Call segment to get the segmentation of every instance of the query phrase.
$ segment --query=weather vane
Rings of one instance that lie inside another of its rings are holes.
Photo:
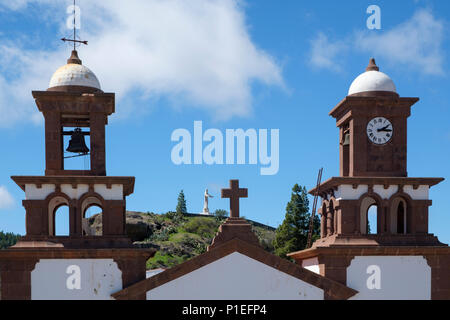
[[[65,42],[73,42],[73,50],[76,50],[76,44],[78,43],[86,45],[88,45],[88,41],[77,40],[76,27],[76,16],[77,18],[76,9],[76,0],[74,0],[73,3],[73,8],[74,12],[73,17],[73,39],[62,38],[61,40]]]

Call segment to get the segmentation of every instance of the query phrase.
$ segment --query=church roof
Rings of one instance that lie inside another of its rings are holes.
[[[251,235],[240,234],[235,228],[241,230],[245,220],[239,219],[243,220],[238,227],[236,221],[227,228],[221,230],[212,245],[207,252],[145,280],[139,282],[112,295],[113,298],[121,300],[128,300],[137,299],[147,292],[179,278],[236,252],[298,279],[323,290],[326,297],[332,299],[348,299],[358,292],[342,284],[317,274],[302,267],[272,254],[266,251],[252,240]],[[226,235],[219,236],[221,232],[230,234],[230,236]]]

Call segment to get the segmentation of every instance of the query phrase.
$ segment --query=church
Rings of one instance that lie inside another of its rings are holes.
[[[134,247],[125,230],[126,197],[134,192],[135,177],[108,176],[106,171],[105,130],[109,116],[115,112],[115,94],[104,92],[95,74],[84,65],[74,49],[66,64],[55,72],[46,91],[32,91],[35,102],[45,121],[45,172],[43,176],[12,176],[13,181],[25,192],[26,233],[16,245],[0,252],[0,299],[5,300],[109,300],[305,300],[450,299],[450,248],[428,230],[430,200],[429,189],[442,182],[442,178],[407,177],[407,122],[412,106],[420,99],[400,96],[392,80],[371,60],[366,70],[351,85],[347,96],[330,112],[339,130],[340,174],[322,183],[309,193],[319,195],[322,200],[319,211],[321,222],[321,237],[308,249],[288,254],[296,263],[275,256],[262,248],[249,223],[241,217],[239,204],[242,198],[251,198],[251,192],[239,186],[239,180],[230,180],[230,187],[222,189],[222,198],[230,198],[230,216],[222,226],[205,253],[146,279],[146,261],[155,254],[155,250]],[[64,137],[71,137],[67,151],[90,156],[90,170],[67,170],[64,165]],[[55,235],[55,213],[62,206],[69,207],[69,236]],[[94,206],[102,210],[102,234],[91,232],[86,221],[86,211]],[[376,234],[368,232],[368,210],[376,206],[377,213]],[[89,137],[90,148],[83,142]]]

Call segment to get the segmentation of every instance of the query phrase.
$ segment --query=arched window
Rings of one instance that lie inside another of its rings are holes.
[[[367,234],[376,234],[378,233],[377,226],[378,222],[377,215],[378,207],[375,205],[371,205],[368,210],[367,213]]]
[[[402,198],[397,198],[392,201],[391,209],[390,214],[391,212],[391,233],[396,234],[407,234],[407,205],[406,201]]]
[[[49,201],[48,208],[48,224],[49,228],[48,230],[50,236],[66,236],[70,235],[69,200],[62,196],[55,196]]]
[[[63,204],[56,208],[54,214],[54,235],[57,236],[69,236],[70,232],[69,217],[69,208],[67,205]]]
[[[376,200],[371,197],[367,197],[362,200],[360,210],[360,226],[361,234],[376,234],[378,231],[378,208]]]
[[[83,201],[82,208],[82,214],[83,212],[82,221],[82,231],[84,236],[103,236],[103,213],[102,204],[100,200],[95,197],[89,197]]]

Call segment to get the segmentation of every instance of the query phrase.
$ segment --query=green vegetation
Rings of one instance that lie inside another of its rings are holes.
[[[5,233],[1,231],[0,234],[0,249],[5,249],[11,246],[15,245],[21,236],[16,234],[10,233]]]
[[[293,252],[305,249],[307,245],[307,240],[309,229],[309,224],[311,215],[309,212],[309,204],[308,195],[305,187],[301,187],[296,183],[292,190],[291,199],[287,205],[285,218],[283,222],[276,231],[276,236],[274,242],[275,254],[283,258],[287,258],[287,254]],[[317,215],[316,217],[315,215],[313,233],[313,241],[319,237],[320,231],[320,222]]]
[[[186,215],[187,211],[186,202],[184,192],[185,191],[181,190],[178,197],[178,201],[177,205],[176,210],[177,215],[182,216]]]
[[[215,236],[219,227],[226,219],[215,216],[192,216],[188,214],[180,219],[176,218],[176,213],[170,212],[162,215],[131,212],[127,212],[127,225],[134,223],[140,224],[144,223],[149,226],[150,231],[150,235],[141,241],[136,241],[135,244],[141,247],[148,247],[155,248],[157,252],[155,256],[147,261],[147,269],[164,268],[170,268],[205,252]],[[273,229],[259,225],[257,226],[253,225],[253,230],[260,240],[261,245],[268,251],[273,253],[274,249],[272,243],[275,236]],[[129,234],[130,237],[136,237],[132,234]],[[134,228],[129,228],[129,230],[134,230]]]

